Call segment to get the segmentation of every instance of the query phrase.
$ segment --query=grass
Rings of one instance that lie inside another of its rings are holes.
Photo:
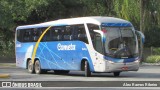
[[[151,55],[153,56],[148,56],[146,60],[144,61],[147,63],[160,63],[160,55]]]

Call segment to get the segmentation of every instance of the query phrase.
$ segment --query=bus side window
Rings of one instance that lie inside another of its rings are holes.
[[[66,26],[64,34],[64,40],[67,40],[68,41],[72,39],[71,36],[72,38],[72,31],[70,26]]]
[[[53,27],[51,30],[51,40],[54,41],[62,41],[63,39],[64,30],[63,26],[59,26],[57,27]]]
[[[77,25],[72,25],[72,32],[73,30],[72,35],[72,40],[78,40],[78,29]]]
[[[23,36],[23,41],[26,42],[31,42],[31,37],[30,39],[31,33],[31,31],[26,29]]]
[[[85,28],[84,25],[78,25],[78,29],[77,27],[78,31],[77,29],[78,33],[78,38],[79,40],[84,42],[87,43],[88,43],[88,41]]]
[[[99,33],[95,33],[94,37],[94,41],[93,45],[95,50],[100,53],[103,54],[102,41],[101,35]]]
[[[62,28],[59,30],[58,39],[59,41],[63,41],[64,39],[64,32],[65,34],[64,28]]]
[[[32,40],[35,42],[38,40],[39,36],[38,28],[34,28],[32,34]]]
[[[17,41],[22,42],[23,42],[23,37],[22,37],[24,30],[17,30]]]
[[[87,24],[90,35],[92,42],[93,44],[94,42],[94,34],[95,34],[93,30],[99,30],[100,29],[98,25],[92,24]]]
[[[56,27],[52,27],[51,32],[51,40],[53,41],[57,41],[58,39],[58,29]]]
[[[51,40],[50,37],[50,30],[48,30],[44,35],[41,41],[45,42],[46,41],[50,41]],[[40,35],[44,32],[46,28],[42,27],[44,28],[41,28],[40,33]]]

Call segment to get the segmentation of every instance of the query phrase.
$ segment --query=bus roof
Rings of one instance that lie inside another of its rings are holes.
[[[18,26],[17,29],[22,29],[33,28],[44,27],[55,26],[70,25],[79,24],[90,23],[100,25],[103,23],[129,23],[130,25],[130,22],[119,18],[111,17],[96,16],[92,16],[88,17],[81,17],[75,18],[61,19],[53,21],[46,22],[37,24],[27,25],[22,26]]]

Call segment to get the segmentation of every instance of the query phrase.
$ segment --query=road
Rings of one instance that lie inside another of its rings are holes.
[[[19,68],[14,66],[12,67],[6,67],[0,68],[0,73],[7,74],[11,75],[10,76],[10,78],[5,79],[1,78],[1,80],[6,80],[11,81],[9,80],[24,81],[22,80],[31,81],[160,81],[160,66],[155,66],[149,65],[151,66],[140,66],[140,67],[139,71],[126,72],[122,72],[119,77],[114,77],[112,73],[92,73],[92,77],[84,77],[84,73],[81,71],[72,71],[67,75],[57,75],[52,71],[51,71],[46,74],[42,74],[38,75],[36,74],[32,74],[28,73],[26,69]]]
[[[52,71],[49,72],[45,74],[36,75],[38,74],[32,74],[28,73],[26,69],[24,69],[16,67],[13,65],[5,66],[7,65],[0,65],[0,74],[8,74],[11,76],[7,78],[0,78],[0,81],[36,81],[38,82],[45,81],[49,82],[50,80],[53,84],[52,80],[53,81],[56,81],[53,83],[58,82],[57,81],[62,84],[60,81],[69,81],[73,83],[74,81],[81,82],[90,82],[88,81],[94,82],[93,85],[93,87],[97,85],[102,85],[99,83],[105,83],[105,81],[107,82],[112,81],[116,81],[111,83],[114,83],[120,81],[126,82],[131,81],[150,81],[160,81],[160,66],[156,65],[157,66],[149,65],[141,65],[139,71],[135,72],[122,72],[119,77],[114,77],[112,73],[92,73],[92,77],[84,77],[84,73],[81,71],[72,71],[67,75],[57,75]],[[135,90],[143,90],[143,88],[139,88]],[[110,89],[108,90],[113,90],[111,89],[115,86],[111,87],[109,87]],[[124,87],[120,87],[123,89],[121,90],[125,90]],[[153,90],[158,90],[155,86],[155,89]],[[150,88],[146,88],[146,89],[151,90]],[[92,88],[86,88],[90,90]],[[82,90],[80,89],[75,89],[78,90]],[[121,88],[117,88],[117,90],[119,89]],[[66,84],[67,83],[62,83],[64,84]],[[59,84],[56,85],[59,87],[61,87],[57,85]],[[103,90],[103,88],[101,88],[102,90]],[[65,90],[67,89],[66,87]],[[105,90],[106,90],[106,88],[104,89]],[[133,90],[135,89],[134,87]],[[60,89],[55,89],[58,90]],[[67,85],[69,85],[68,83]],[[62,87],[61,89],[63,89]],[[132,88],[130,89],[132,90]],[[97,90],[96,88],[95,90]]]

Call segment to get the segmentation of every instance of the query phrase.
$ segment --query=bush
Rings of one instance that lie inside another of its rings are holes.
[[[14,42],[8,41],[6,44],[4,41],[0,47],[0,57],[15,57],[15,49]]]
[[[157,48],[153,48],[153,54],[156,55],[160,55],[160,48],[159,47]]]
[[[147,63],[160,63],[160,55],[151,55],[153,56],[148,56],[146,60],[144,61]]]

